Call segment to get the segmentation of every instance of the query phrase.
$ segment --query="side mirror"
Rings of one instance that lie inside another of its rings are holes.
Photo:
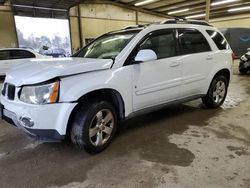
[[[136,61],[134,62],[143,62],[157,60],[157,56],[155,52],[153,50],[147,49],[143,49],[145,50],[140,50],[136,56],[134,60]]]

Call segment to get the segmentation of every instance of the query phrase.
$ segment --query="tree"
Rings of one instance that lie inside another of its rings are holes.
[[[68,54],[70,54],[71,50],[70,39],[67,37],[62,38],[59,36],[55,35],[52,40],[49,37],[45,36],[37,37],[33,34],[32,34],[26,39],[25,39],[23,34],[17,27],[17,33],[19,44],[20,47],[31,48],[42,53],[44,51],[43,46],[48,47],[48,49],[55,48],[60,48],[64,49],[67,53]]]
[[[62,45],[62,41],[61,37],[57,36],[54,36],[53,40],[52,38],[52,43],[53,47],[59,48],[63,47],[60,45]]]
[[[17,34],[19,45],[20,46],[22,46],[27,47],[28,43],[28,42],[24,37],[22,32],[17,28]]]

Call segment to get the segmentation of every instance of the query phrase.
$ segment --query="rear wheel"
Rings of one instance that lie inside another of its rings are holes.
[[[106,101],[91,100],[90,102],[84,103],[77,113],[74,119],[71,130],[71,139],[74,144],[80,148],[84,148],[87,152],[92,153],[97,153],[102,151],[109,145],[113,138],[115,134],[117,127],[117,118],[115,110],[112,104]]]
[[[228,86],[228,82],[227,78],[223,75],[218,75],[220,76],[215,77],[211,84],[207,94],[206,96],[202,98],[203,103],[206,107],[211,108],[217,108],[221,106],[224,102],[227,94]]]

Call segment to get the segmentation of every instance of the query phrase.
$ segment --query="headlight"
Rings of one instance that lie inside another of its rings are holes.
[[[242,61],[247,61],[248,60],[244,54],[241,58]]]
[[[59,81],[56,81],[56,82],[48,84],[32,86],[24,86],[21,91],[20,98],[20,100],[26,103],[33,104],[43,104],[54,103],[58,101],[59,93]]]

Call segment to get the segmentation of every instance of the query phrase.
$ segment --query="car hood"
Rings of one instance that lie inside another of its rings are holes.
[[[111,68],[112,64],[113,64],[113,60],[109,59],[99,59],[77,58],[59,58],[55,59],[36,59],[28,60],[24,63],[19,64],[15,66],[7,72],[6,77],[6,82],[11,83],[17,86],[40,83],[51,79],[56,77],[67,76],[94,71],[103,70]]]

